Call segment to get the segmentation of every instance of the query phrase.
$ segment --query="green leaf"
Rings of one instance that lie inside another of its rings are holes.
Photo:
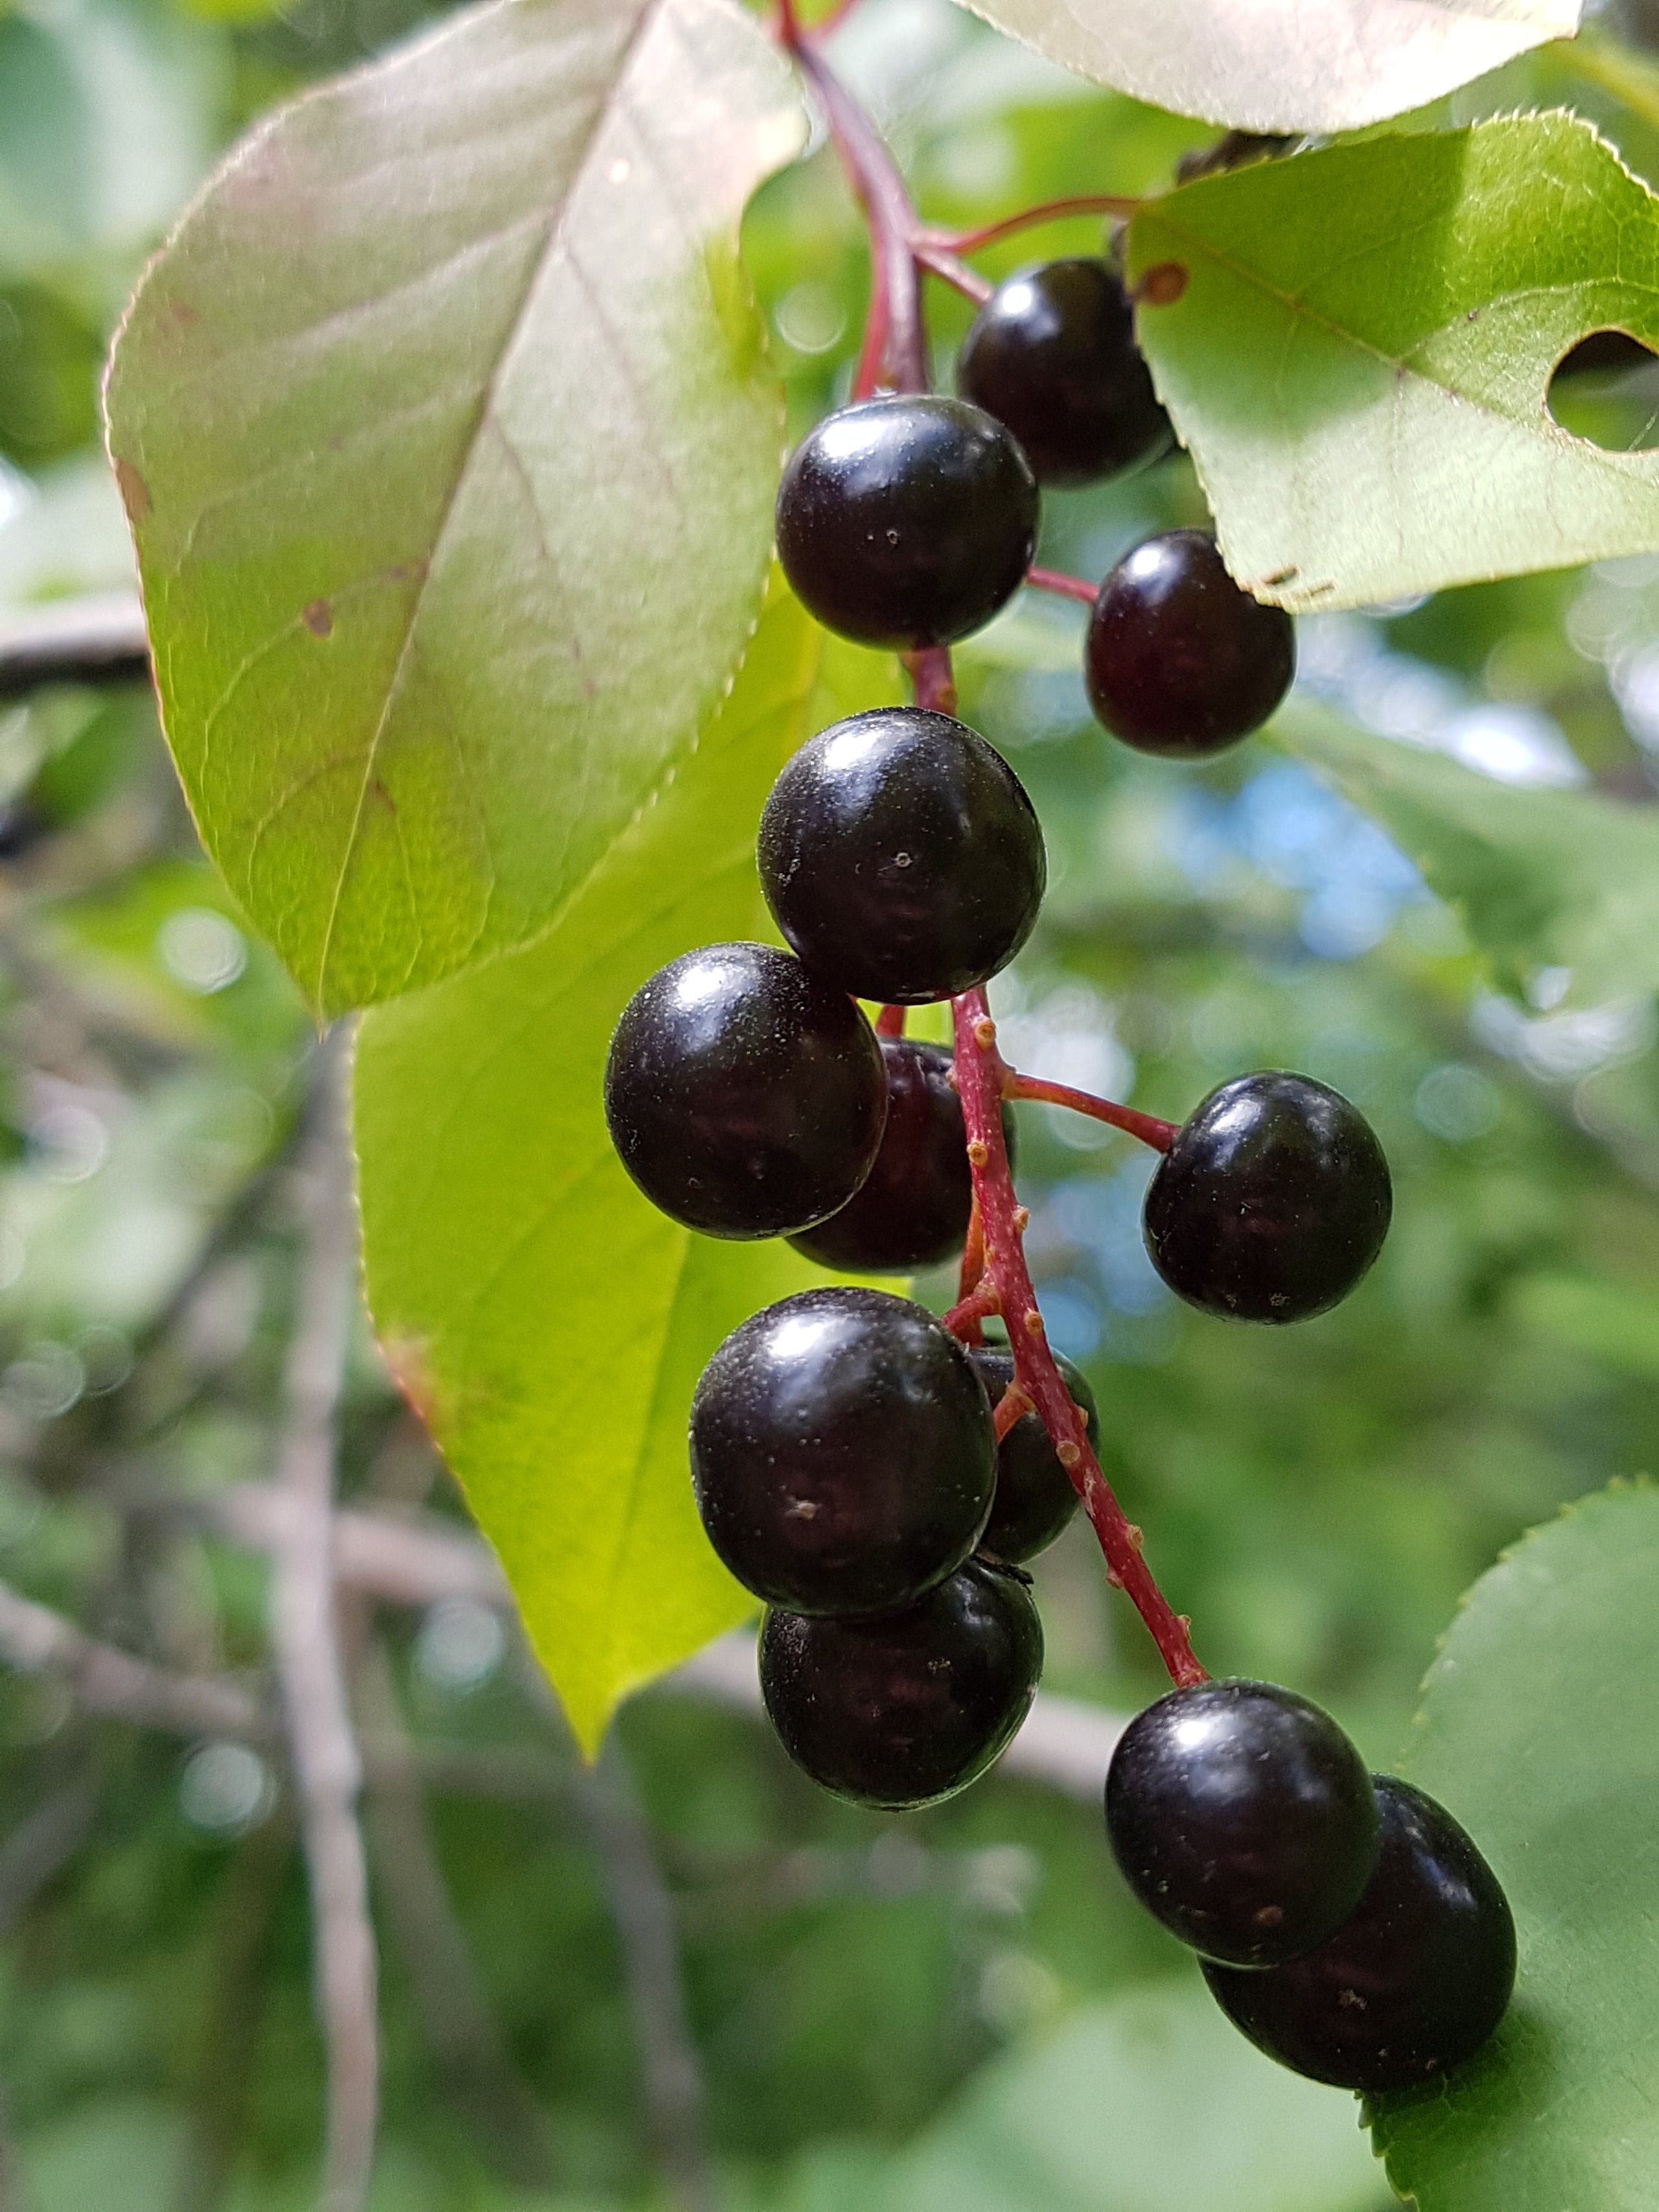
[[[988,2069],[907,2159],[891,2197],[891,2212],[1372,2212],[1385,2193],[1349,2096],[1304,2081],[1265,2059],[1232,2030],[1193,1974],[1182,1982],[1149,1985],[1072,2014],[1055,2034]]]
[[[1472,1833],[1504,1885],[1517,1920],[1521,1961],[1516,1997],[1492,2045],[1448,2085],[1380,2101],[1372,2120],[1393,2185],[1422,2212],[1632,2212],[1651,2204],[1659,2156],[1659,1952],[1652,1936],[1659,1914],[1659,1733],[1653,1723],[1653,1683],[1659,1658],[1659,1490],[1613,1486],[1524,1540],[1474,1588],[1431,1671],[1404,1773],[1442,1800]]]
[[[1161,107],[1238,128],[1262,131],[1335,131],[1368,124],[1422,106],[1538,44],[1576,31],[1582,0],[1336,0],[1308,8],[1301,0],[1182,0],[1152,9],[1143,0],[968,0],[975,12],[1068,68]]]
[[[1497,782],[1444,757],[1365,733],[1325,709],[1297,701],[1275,718],[1271,735],[1388,830],[1440,896],[1455,909],[1504,988],[1518,991],[1540,967],[1571,970],[1567,1004],[1587,1005],[1659,989],[1659,814],[1592,793],[1518,787]]]
[[[80,5],[0,15],[0,275],[66,274],[78,261],[80,279],[100,289],[107,276],[99,264],[113,258],[116,280],[125,291],[138,256],[148,251],[198,183],[212,152],[226,89],[217,42],[180,20],[163,0],[82,0]]]
[[[780,1243],[715,1243],[679,1229],[640,1196],[613,1154],[602,1117],[601,1077],[612,1027],[627,998],[659,965],[694,945],[756,934],[764,921],[752,857],[756,821],[777,767],[822,722],[894,696],[894,663],[833,645],[781,590],[772,599],[732,693],[673,780],[619,832],[549,931],[535,944],[364,1018],[356,1061],[356,1114],[369,1302],[396,1372],[432,1427],[511,1578],[527,1628],[582,1744],[593,1749],[618,1698],[754,1609],[708,1550],[692,1507],[684,1429],[694,1382],[719,1340],[757,1307],[823,1275]]]
[[[1139,331],[1158,387],[1210,496],[1228,566],[1253,592],[1297,609],[1367,604],[1475,579],[1571,564],[1659,547],[1659,452],[1608,453],[1559,428],[1546,406],[1553,368],[1581,337],[1610,325],[1659,342],[1659,202],[1586,123],[1553,113],[1504,118],[1461,131],[1383,137],[1267,162],[1189,185],[1145,208],[1130,226],[1129,268],[1136,280],[1160,264],[1185,276],[1177,298],[1140,309]]]
[[[759,27],[726,0],[501,0],[285,109],[234,155],[147,276],[116,347],[107,395],[110,440],[137,543],[168,737],[205,842],[243,905],[325,1013],[413,989],[542,930],[684,753],[738,658],[761,596],[782,434],[781,405],[737,259],[737,222],[752,185],[799,147],[804,118],[787,71]]]

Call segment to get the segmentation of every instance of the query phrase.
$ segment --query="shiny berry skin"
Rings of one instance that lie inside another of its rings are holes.
[[[1355,1747],[1328,1714],[1287,1690],[1255,1681],[1224,1680],[1172,1692],[1137,1716],[1119,1741],[1107,1774],[1107,1832],[1120,1868],[1140,1902],[1181,1940],[1211,1958],[1257,1969],[1297,1958],[1331,1936],[1357,1905],[1377,1862],[1379,1818],[1370,1780]]]
[[[939,1802],[977,1779],[1008,1745],[1029,1711],[1042,1668],[1042,1638],[1039,1615],[1023,1577],[975,1559],[907,1609],[863,1619],[817,1620],[775,1610],[768,1613],[760,1638],[760,1677],[767,1711],[788,1754],[813,1780],[841,1797],[878,1808],[907,1809]]]
[[[1101,259],[1060,259],[1017,274],[1000,284],[980,309],[957,356],[958,393],[1006,424],[1019,442],[1040,483],[1077,488],[1115,475],[1168,450],[1173,434],[1135,341],[1133,310],[1117,275]]]
[[[961,1103],[950,1079],[952,1055],[947,1048],[903,1038],[883,1038],[880,1044],[887,1066],[889,1104],[885,1127],[875,1164],[854,1198],[830,1219],[789,1240],[800,1253],[822,1265],[850,1273],[907,1273],[939,1264],[958,1254],[964,1245],[973,1194]],[[1004,1134],[1012,1165],[1015,1150],[1014,1118],[1004,1106]]]
[[[613,1036],[605,1079],[605,1109],[611,1139],[625,1168],[647,1196],[678,1223],[714,1236],[744,1240],[796,1232],[837,1211],[860,1186],[878,1154],[887,1108],[884,1063],[872,1028],[846,996],[773,947],[737,942],[702,948],[661,968],[628,1002]]]
[[[1048,878],[1042,835],[1030,800],[1015,773],[986,741],[954,718],[911,706],[864,712],[818,732],[785,764],[763,810],[757,848],[763,889],[783,937],[813,972],[858,998],[900,1005],[934,1001],[963,992],[995,974],[1016,955],[1035,925]]]
[[[988,623],[1018,587],[1035,550],[1038,512],[1036,482],[1016,441],[999,421],[963,400],[932,395],[890,395],[848,405],[823,419],[803,439],[784,471],[775,512],[779,556],[790,585],[808,611],[830,629],[868,646],[898,650],[951,644]]]
[[[1430,2082],[1471,2058],[1498,2026],[1513,1989],[1517,1954],[1513,1919],[1501,1886],[1469,1836],[1437,1802],[1397,1779],[1375,1777],[1382,1834],[1376,1871],[1352,1916],[1330,1939],[1300,1960],[1261,1973],[1204,1963],[1205,1978],[1229,2019],[1267,2055],[1315,2081],[1375,2094]]]
[[[1316,1080],[1284,1073],[1258,1073],[1235,1079],[1211,1093],[1181,1127],[1148,1186],[1143,1214],[1146,1246],[1159,1275],[1187,1303],[1221,1317],[1279,1324],[1307,1319],[1327,1310],[1347,1295],[1370,1268],[1384,1241],[1391,1215],[1391,1183],[1386,1159],[1370,1125],[1350,1103]]]
[[[1176,530],[1146,540],[1124,556],[1104,579],[1091,617],[1085,649],[1085,678],[1093,712],[1108,730],[1137,750],[1172,759],[1200,759],[1228,747],[1267,721],[1290,687],[1296,665],[1294,623],[1285,611],[1256,600],[1233,581],[1212,538],[1200,531]]]
[[[873,1613],[910,1604],[957,1569],[972,1551],[988,1514],[995,1481],[994,1435],[981,1389],[963,1348],[923,1307],[879,1291],[828,1286],[797,1294],[762,1310],[726,1338],[704,1370],[692,1402],[690,1437],[693,1488],[710,1543],[739,1583],[769,1603],[817,1616]]]
[[[981,1540],[981,1549],[1009,1564],[1023,1564],[1045,1550],[1064,1532],[1079,1503],[1078,1495],[1036,1410],[1018,1419],[999,1444],[997,1484],[991,1515]],[[1015,1376],[1012,1353],[1000,1346],[969,1347],[969,1354],[994,1411]],[[1080,1370],[1060,1354],[1053,1355],[1071,1398],[1083,1413],[1091,1448],[1098,1444],[1099,1419],[1093,1392]]]

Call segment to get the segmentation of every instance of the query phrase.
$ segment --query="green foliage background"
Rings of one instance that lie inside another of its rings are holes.
[[[1086,1358],[1101,1400],[1107,1465],[1212,1667],[1279,1678],[1329,1703],[1378,1765],[1401,1757],[1422,1674],[1463,1589],[1531,1522],[1650,1463],[1659,1399],[1659,1085],[1646,916],[1598,903],[1613,808],[1645,894],[1659,567],[1639,557],[1304,623],[1304,696],[1276,738],[1181,778],[1116,751],[1083,714],[1071,611],[1022,604],[961,656],[965,713],[1015,761],[1045,820],[1054,884],[1040,934],[1000,1000],[1017,1056],[1173,1117],[1242,1066],[1288,1064],[1339,1085],[1374,1118],[1396,1173],[1397,1224],[1376,1275],[1338,1315],[1283,1336],[1222,1329],[1161,1299],[1136,1254],[1137,1158],[1027,1114],[1021,1176],[1055,1338]],[[661,1689],[627,1708],[619,1731],[672,1894],[725,2199],[759,2212],[947,2203],[963,2212],[1376,2212],[1389,2194],[1344,2100],[1304,2090],[1212,2035],[1187,1963],[1131,1910],[1090,1810],[1006,1779],[903,1825],[851,1813],[812,1793],[753,1725]],[[0,1172],[0,1576],[172,1665],[252,1665],[263,1648],[261,1572],[228,1547],[131,1515],[135,1483],[203,1490],[265,1474],[292,1274],[281,1178],[310,1048],[303,1008],[201,861],[143,697],[55,691],[0,718],[0,781],[55,830],[0,870],[7,1165]],[[278,1807],[215,1828],[180,1746],[75,1717],[49,1684],[0,1681],[0,1915],[13,1923],[0,1991],[0,2078],[37,2212],[188,2207],[190,2148],[231,2112],[236,2212],[305,2204],[321,2106],[302,1880]],[[0,533],[0,606],[127,582],[125,534],[92,439],[95,365],[141,258],[219,147],[283,93],[378,48],[414,19],[385,0],[305,0],[292,10],[99,0],[74,16],[0,16],[0,447],[18,474]],[[519,2070],[547,2115],[551,2166],[532,2180],[503,2125],[434,2060],[408,1964],[387,1940],[387,2134],[376,2212],[611,2212],[672,2196],[646,2125],[597,1829],[573,1757],[507,1659],[475,1680],[445,1654],[441,1621],[386,1624],[412,1730],[542,1761],[555,1779],[524,1802],[442,1796],[434,1819],[443,1868]],[[1207,131],[1072,81],[942,5],[866,0],[844,58],[891,131],[930,216],[966,225],[1066,191],[1158,188]],[[845,386],[866,282],[861,233],[825,151],[763,188],[744,240],[798,430]],[[1144,1641],[1078,1534],[1041,1565],[1051,1687],[1125,1708],[1158,1686]],[[1659,106],[1642,68],[1547,51],[1445,103],[1442,121],[1571,103],[1650,178],[1659,177]],[[1105,492],[1049,501],[1045,559],[1095,574],[1147,529],[1205,514],[1193,471],[1180,459]],[[461,1514],[363,1335],[353,1365],[346,1488]],[[1609,442],[1644,441],[1652,397],[1637,379],[1581,381],[1562,415]],[[85,1806],[82,1839],[46,1887],[28,1888],[27,1824],[47,1805]],[[1367,807],[1415,853],[1437,899],[1333,787]],[[246,2026],[246,2080],[228,2074],[227,2018]],[[944,297],[934,322],[943,364],[964,317]],[[1528,790],[1479,775],[1470,761],[1544,778]],[[1085,223],[1056,232],[1053,250],[1098,248]]]

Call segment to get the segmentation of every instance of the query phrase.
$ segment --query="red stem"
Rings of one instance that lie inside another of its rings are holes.
[[[1000,1311],[998,1294],[994,1286],[988,1285],[978,1289],[962,1299],[943,1316],[943,1326],[952,1334],[969,1342],[982,1341],[981,1322]]]
[[[1093,606],[1099,596],[1100,587],[1066,574],[1033,566],[1026,572],[1025,582],[1031,587],[1078,601]]]
[[[1018,1208],[1001,1127],[1001,1106],[1008,1073],[999,1052],[982,987],[954,1000],[956,1082],[963,1104],[974,1188],[985,1227],[986,1270],[1006,1325],[1018,1382],[1033,1401],[1079,1493],[1106,1559],[1109,1579],[1126,1590],[1139,1612],[1176,1686],[1186,1686],[1208,1679],[1192,1650],[1187,1620],[1173,1613],[1141,1557],[1139,1532],[1128,1523],[1089,1444],[1083,1417],[1066,1391],[1046,1340],[1023,1249]]]
[[[994,1411],[994,1427],[997,1442],[1000,1443],[1019,1420],[1034,1409],[1032,1401],[1017,1382],[1012,1382],[1005,1390]]]
[[[855,397],[867,397],[885,365],[896,391],[918,392],[927,387],[925,337],[921,312],[919,274],[911,246],[921,228],[906,185],[889,149],[864,112],[802,32],[791,0],[784,0],[780,19],[780,35],[816,95],[869,224],[872,252],[872,311],[854,389]]]
[[[907,1010],[906,1006],[889,1005],[883,1007],[875,1024],[876,1033],[880,1036],[890,1038],[902,1038],[905,1032]]]
[[[1023,210],[977,231],[958,234],[931,231],[927,240],[955,255],[974,252],[1025,229],[1085,215],[1109,215],[1127,220],[1135,214],[1141,204],[1137,198],[1112,195],[1091,195],[1060,199]]]
[[[1181,1687],[1208,1679],[1190,1648],[1187,1621],[1173,1613],[1140,1557],[1140,1533],[1127,1522],[1089,1445],[1082,1416],[1069,1397],[1045,1338],[1021,1242],[1026,1218],[1014,1192],[1002,1127],[1002,1097],[1009,1073],[998,1051],[984,993],[981,988],[954,1000],[955,1077],[963,1107],[984,1268],[969,1279],[975,1229],[963,1261],[963,1294],[945,1323],[967,1342],[982,1341],[981,1321],[991,1312],[1005,1316],[1019,1389],[1032,1401],[1077,1490],[1106,1558],[1109,1580],[1127,1590],[1146,1624],[1173,1680]],[[925,234],[890,153],[862,112],[805,38],[792,0],[780,0],[780,35],[818,98],[868,222],[875,271],[871,320],[876,333],[866,331],[860,377],[878,351],[901,391],[923,392],[928,384],[916,248],[925,242],[954,252],[1064,213],[1127,211],[1132,202],[1064,201],[1016,216],[965,242]],[[918,705],[953,713],[957,696],[948,649],[938,647],[904,656]]]
[[[1044,1079],[1011,1073],[1005,1080],[1004,1097],[1053,1104],[1073,1110],[1124,1131],[1159,1152],[1168,1152],[1178,1131],[1178,1125],[1152,1117],[1090,1093]]]
[[[954,715],[957,700],[950,653],[945,647],[931,647],[902,656],[902,663],[911,681],[917,707]]]
[[[979,306],[990,298],[995,288],[944,246],[924,241],[913,243],[914,258],[922,268]]]

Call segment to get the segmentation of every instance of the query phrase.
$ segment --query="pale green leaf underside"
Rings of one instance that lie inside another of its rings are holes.
[[[760,599],[782,434],[781,404],[736,260],[737,222],[753,185],[798,149],[805,122],[786,70],[758,27],[727,0],[501,0],[283,111],[232,156],[149,271],[117,344],[108,389],[110,440],[136,534],[167,728],[204,842],[316,1006],[330,1013],[421,986],[543,928],[679,752],[731,675]]]
[[[1360,126],[1421,106],[1546,40],[1572,34],[1582,12],[1581,0],[1165,0],[1156,7],[1143,0],[968,0],[975,12],[1068,68],[1161,107],[1235,127],[1263,131],[1334,131]]]
[[[1445,2087],[1384,2101],[1373,2121],[1393,2185],[1423,2212],[1649,2212],[1659,2168],[1659,1737],[1653,1697],[1659,1644],[1659,1492],[1644,1486],[1600,1493],[1528,1538],[1474,1588],[1431,1671],[1404,1773],[1446,1802],[1474,1835],[1506,1887],[1520,1934],[1520,1975],[1510,2013],[1486,2051]]]
[[[832,645],[781,592],[771,599],[732,693],[686,761],[613,842],[556,925],[537,942],[364,1018],[356,1064],[356,1116],[369,1302],[395,1369],[428,1420],[507,1571],[531,1637],[585,1746],[594,1747],[618,1698],[754,1609],[709,1552],[693,1510],[684,1425],[696,1378],[720,1339],[761,1305],[823,1275],[780,1243],[721,1243],[680,1230],[640,1196],[615,1158],[604,1126],[600,1081],[611,1030],[626,999],[658,966],[693,945],[757,934],[763,920],[752,851],[757,817],[777,768],[813,729],[842,712],[893,696],[894,664]]]
[[[1585,123],[1557,113],[1501,119],[1456,132],[1388,137],[1260,164],[1179,190],[1137,215],[1130,228],[1131,274],[1170,263],[1188,275],[1178,301],[1140,309],[1139,331],[1158,387],[1206,485],[1229,567],[1250,589],[1297,610],[1368,604],[1473,580],[1584,562],[1659,547],[1659,453],[1607,453],[1558,428],[1545,403],[1553,367],[1581,336],[1611,325],[1659,343],[1659,202]]]
[[[1567,1003],[1582,1006],[1659,990],[1659,819],[1653,811],[1587,792],[1518,788],[1496,782],[1444,757],[1364,733],[1327,710],[1297,700],[1274,720],[1272,735],[1382,825],[1419,868],[1429,885],[1455,910],[1504,987],[1519,990],[1540,967],[1571,970]]]

